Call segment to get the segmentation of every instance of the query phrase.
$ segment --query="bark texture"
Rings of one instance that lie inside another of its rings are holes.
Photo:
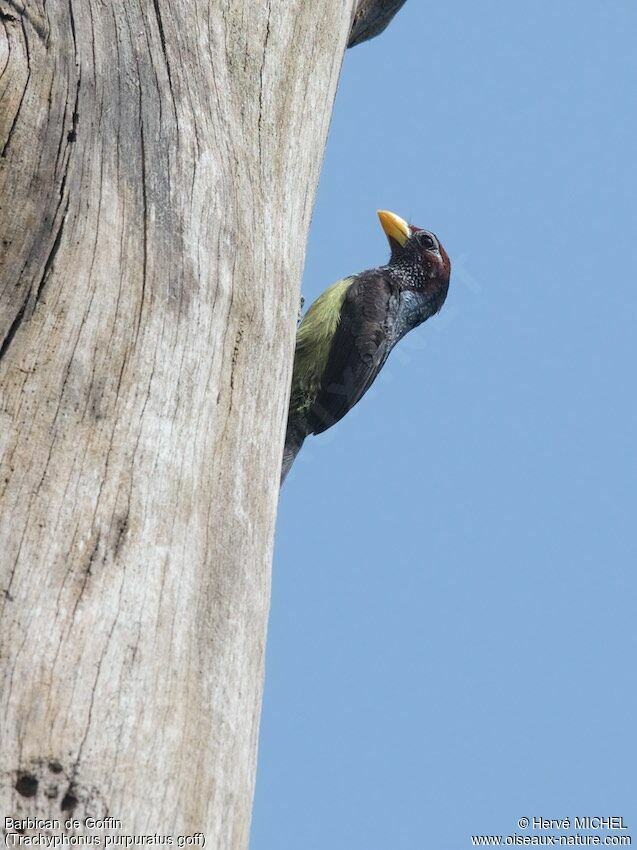
[[[272,544],[300,277],[307,231],[339,70],[354,11],[352,0],[307,3],[302,0],[55,0],[0,0],[0,560],[1,700],[0,813],[14,817],[117,817],[125,834],[205,832],[208,848],[246,847],[254,778]]]

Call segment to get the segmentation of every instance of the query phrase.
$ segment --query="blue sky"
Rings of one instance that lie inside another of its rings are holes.
[[[331,281],[386,261],[387,247],[374,210],[385,207],[438,234],[452,259],[452,283],[444,312],[403,339],[367,397],[335,428],[306,442],[282,493],[278,523],[259,764],[251,850],[448,850],[471,846],[471,834],[520,832],[518,818],[622,815],[637,843],[635,604],[637,598],[635,329],[637,323],[636,6],[633,0],[523,3],[409,0],[384,35],[346,54],[308,248],[303,290],[308,305]]]

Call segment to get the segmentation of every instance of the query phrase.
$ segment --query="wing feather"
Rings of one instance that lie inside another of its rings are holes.
[[[349,287],[342,304],[339,323],[334,334],[326,366],[322,376],[320,388],[315,401],[308,413],[308,422],[314,434],[321,433],[341,419],[362,397],[372,384],[386,360],[391,347],[388,334],[388,321],[395,311],[397,304],[397,296],[387,276],[376,270],[360,275]]]

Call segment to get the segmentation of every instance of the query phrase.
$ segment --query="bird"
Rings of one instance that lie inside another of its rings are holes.
[[[306,438],[323,432],[339,421],[362,398],[378,375],[394,346],[409,332],[438,312],[444,304],[449,286],[451,267],[450,259],[435,233],[409,223],[395,213],[380,209],[377,214],[389,243],[391,254],[387,264],[342,279],[325,290],[311,305],[298,326],[281,475],[281,486]]]

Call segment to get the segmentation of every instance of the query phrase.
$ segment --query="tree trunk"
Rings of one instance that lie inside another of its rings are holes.
[[[254,781],[273,532],[298,296],[306,234],[340,66],[354,10],[352,1],[246,0],[72,0],[61,2],[0,0],[0,304],[0,585],[1,695],[0,812],[16,818],[78,819],[71,832],[91,832],[84,818],[112,816],[121,834],[204,832],[209,848],[246,847]]]

